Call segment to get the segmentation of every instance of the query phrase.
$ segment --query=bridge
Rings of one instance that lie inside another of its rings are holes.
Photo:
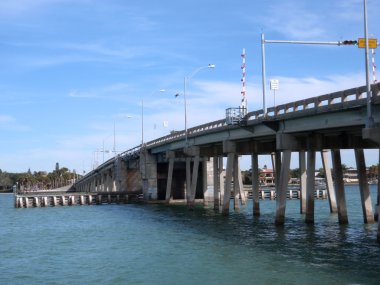
[[[235,209],[246,203],[245,193],[243,189],[239,157],[243,155],[250,155],[252,164],[252,186],[253,215],[260,216],[258,156],[271,154],[276,175],[276,205],[275,222],[279,225],[284,224],[288,181],[292,153],[298,155],[300,173],[300,212],[305,214],[305,222],[314,223],[314,207],[315,167],[316,153],[320,152],[325,172],[330,211],[338,214],[338,222],[342,224],[348,223],[340,150],[345,149],[354,149],[359,177],[359,183],[364,223],[374,223],[378,216],[380,185],[378,189],[376,210],[374,215],[368,185],[364,155],[364,149],[380,149],[380,83],[371,86],[372,95],[371,106],[375,124],[369,128],[365,124],[367,117],[367,98],[365,86],[345,90],[272,107],[267,109],[250,112],[241,118],[223,119],[211,122],[178,132],[153,140],[115,156],[87,174],[73,185],[71,192],[87,196],[89,201],[98,195],[101,203],[106,195],[111,202],[121,198],[126,199],[138,198],[150,203],[173,203],[184,200],[190,209],[200,200],[205,203],[213,203],[214,208],[225,215],[229,215],[231,197]],[[16,196],[16,207],[24,206],[21,196]],[[380,243],[380,222],[377,237]],[[330,166],[330,152],[331,156],[333,173]]]

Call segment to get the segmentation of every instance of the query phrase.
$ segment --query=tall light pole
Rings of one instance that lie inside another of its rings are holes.
[[[141,147],[143,147],[144,141],[144,99],[142,96],[141,103]],[[151,93],[150,96],[157,92],[162,92],[160,93],[167,91],[164,89],[159,89],[161,90],[156,90]]]
[[[186,147],[188,146],[188,142],[187,123],[187,108],[186,91],[186,87],[188,82],[195,74],[204,69],[209,68],[214,68],[216,67],[215,64],[209,64],[206,66],[199,67],[192,71],[189,75],[184,77],[184,89],[183,93],[184,101],[184,110],[185,128],[185,141]]]
[[[364,23],[365,43],[365,61],[366,79],[367,99],[367,115],[366,128],[370,128],[374,126],[374,120],[372,116],[371,95],[370,83],[369,72],[369,54],[368,35],[367,14],[366,0],[364,0]]]

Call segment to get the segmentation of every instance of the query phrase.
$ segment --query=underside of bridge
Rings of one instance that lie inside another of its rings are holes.
[[[181,200],[186,199],[186,161],[174,161],[172,180],[171,191],[173,200]],[[168,173],[169,163],[157,163],[157,200],[166,200],[166,195],[168,179]],[[198,176],[195,197],[195,199],[203,199],[203,187],[202,189],[203,181],[203,167],[201,164],[198,170]],[[192,170],[194,166],[194,162],[190,162],[190,166]]]

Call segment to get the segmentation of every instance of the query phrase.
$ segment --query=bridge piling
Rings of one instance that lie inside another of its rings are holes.
[[[230,204],[231,190],[232,179],[233,169],[233,162],[235,154],[236,153],[230,152],[227,156],[226,176],[225,184],[225,188],[223,201],[222,214],[224,215],[228,215],[229,213]]]
[[[219,158],[219,180],[220,194],[219,206],[222,206],[223,200],[224,202],[225,188],[225,180],[223,170],[224,158],[225,157],[221,156]]]
[[[332,156],[333,166],[335,181],[334,187],[337,201],[338,217],[339,224],[348,224],[348,220],[347,209],[346,205],[345,192],[343,178],[343,173],[341,161],[341,156],[340,151],[341,150],[337,149],[336,150],[332,150]]]
[[[306,198],[306,211],[305,222],[309,224],[313,224],[314,222],[314,199],[315,177],[315,152],[314,150],[310,150],[308,151],[307,152],[307,177]]]
[[[337,205],[335,192],[333,188],[333,182],[330,165],[329,164],[329,157],[328,159],[329,154],[329,150],[321,150],[321,155],[323,167],[325,174],[326,186],[328,194],[328,198],[330,209],[330,213],[336,213],[337,211]]]
[[[172,194],[172,187],[173,171],[174,165],[175,153],[171,151],[168,151],[166,154],[167,158],[169,158],[168,173],[167,180],[166,191],[165,200],[167,204],[169,204]]]
[[[363,149],[355,149],[355,155],[358,173],[359,183],[359,185],[361,200],[363,214],[364,222],[365,223],[369,224],[374,223],[374,218],[372,210],[372,205],[366,173],[366,167],[365,162],[364,153]]]
[[[307,181],[306,162],[306,156],[305,151],[299,151],[299,159],[300,179],[300,212],[301,214],[305,214],[306,212],[306,189]]]
[[[377,188],[377,197],[376,201],[375,212],[374,217],[375,221],[379,221],[378,216],[379,218],[380,206],[380,182],[378,181]],[[378,168],[378,172],[377,174],[378,180],[380,179],[380,168],[379,166]],[[379,163],[378,165],[380,166],[380,148],[379,151]],[[379,231],[380,229],[380,222],[379,224]]]
[[[213,172],[214,200],[214,209],[215,211],[219,211],[220,201],[220,172],[221,174],[220,167],[220,163],[219,157],[215,155],[213,158]]]
[[[251,153],[251,158],[252,178],[252,190],[253,210],[253,216],[257,216],[256,217],[260,216],[260,212],[259,193],[259,178],[258,159],[258,155],[257,153],[253,153],[252,155]]]
[[[203,181],[202,179],[203,197],[203,204],[204,206],[208,206],[210,200],[213,199],[209,190],[209,184],[212,184],[211,180],[212,174],[213,164],[207,160],[209,160],[209,158],[205,156],[204,155],[202,162],[202,173]]]
[[[277,195],[276,200],[276,216],[275,221],[276,225],[283,225],[285,221],[286,198],[288,183],[290,166],[291,154],[291,150],[284,150],[282,160],[280,172],[277,172],[280,174],[278,179],[279,183],[276,186]],[[279,167],[281,155],[279,151],[276,154],[276,167]]]

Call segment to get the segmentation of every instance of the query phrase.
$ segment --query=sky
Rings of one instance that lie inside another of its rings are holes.
[[[191,77],[187,82],[187,117],[188,127],[224,118],[226,108],[239,106],[241,98],[241,49],[246,48],[246,76],[248,111],[262,109],[261,56],[261,32],[266,39],[277,40],[332,41],[355,40],[364,36],[363,0],[322,0],[318,1],[292,0],[253,1],[249,0],[199,0],[185,1],[161,0],[0,0],[0,169],[7,172],[53,171],[56,164],[81,172],[91,170],[95,164],[113,157],[108,151],[124,151],[140,144],[142,137],[142,117],[144,122],[144,142],[168,134],[171,130],[184,130],[183,84],[185,77]],[[355,46],[315,46],[280,44],[266,44],[267,106],[272,106],[274,102],[273,94],[269,91],[269,79],[279,79],[279,89],[276,93],[276,105],[354,87],[365,85],[365,51]],[[369,37],[377,37],[380,33],[378,0],[367,0]],[[366,151],[367,165],[378,164],[378,150]],[[349,166],[355,166],[353,151],[344,151],[342,161]],[[258,167],[269,164],[269,157],[261,156]],[[242,168],[250,169],[249,160],[243,158]],[[215,63],[215,69],[204,68],[193,74],[197,69]],[[297,163],[292,160],[292,166],[297,168]]]

